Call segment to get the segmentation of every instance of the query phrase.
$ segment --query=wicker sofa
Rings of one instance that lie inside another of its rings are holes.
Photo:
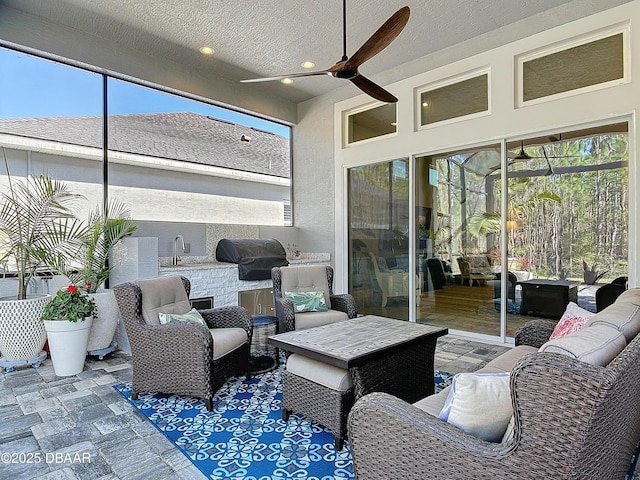
[[[445,403],[446,391],[410,404],[383,393],[373,393],[358,400],[349,415],[348,430],[357,478],[369,480],[394,478],[411,479],[568,479],[601,480],[625,478],[640,437],[640,295],[640,288],[625,291],[611,306],[594,316],[582,329],[592,334],[612,327],[627,338],[621,351],[603,366],[594,365],[565,354],[537,351],[549,338],[556,323],[537,319],[521,327],[516,336],[516,347],[489,363],[483,370],[487,372],[510,371],[509,391],[514,420],[512,434],[499,443],[482,440],[439,418],[438,413]]]

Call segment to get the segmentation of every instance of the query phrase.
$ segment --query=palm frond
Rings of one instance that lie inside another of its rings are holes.
[[[82,288],[86,288],[91,292],[95,292],[107,279],[112,269],[107,267],[110,252],[120,240],[133,234],[138,228],[131,218],[128,208],[121,201],[111,200],[103,211],[98,207],[90,212],[87,222],[87,227],[82,238],[82,242],[80,258],[82,262],[82,266],[79,272],[68,275],[75,284]]]
[[[70,192],[64,182],[52,179],[45,175],[28,177],[27,179],[14,181],[9,174],[9,192],[3,192],[1,196],[2,203],[0,207],[0,257],[2,261],[13,260],[17,269],[18,283],[18,299],[26,298],[26,286],[37,270],[46,268],[58,271],[73,254],[77,252],[79,237],[82,233],[82,229],[71,208],[72,203],[83,197]],[[6,167],[8,172],[8,163],[4,154]]]
[[[468,223],[469,231],[473,236],[478,236],[490,233],[498,233],[500,230],[500,224],[501,218],[500,214],[484,213],[480,215],[476,215],[470,218]]]

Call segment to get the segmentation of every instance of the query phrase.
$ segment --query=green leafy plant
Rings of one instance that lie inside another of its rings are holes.
[[[95,316],[97,309],[95,302],[91,297],[80,293],[75,285],[71,285],[65,290],[59,290],[56,294],[45,306],[42,314],[39,320],[60,320],[65,319],[71,322],[84,321],[86,317]]]
[[[76,272],[72,271],[66,274],[74,284],[84,289],[89,293],[95,293],[104,283],[108,278],[112,268],[108,267],[109,254],[115,245],[121,240],[132,235],[137,229],[137,225],[132,221],[129,211],[123,203],[113,200],[107,206],[104,210],[97,208],[90,212],[87,222],[87,227],[81,238],[80,252],[78,256],[81,266]]]
[[[45,175],[32,176],[23,181],[14,181],[9,174],[8,163],[4,149],[2,149],[10,188],[0,196],[0,263],[5,263],[9,269],[16,269],[18,284],[18,300],[27,299],[27,287],[30,281],[39,270],[63,271],[67,262],[77,253],[83,226],[71,210],[70,205],[83,196],[70,193],[65,183],[52,179]]]

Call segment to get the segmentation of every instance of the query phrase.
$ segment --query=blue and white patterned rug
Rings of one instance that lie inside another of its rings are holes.
[[[333,480],[354,478],[353,465],[347,441],[343,450],[335,451],[332,432],[294,413],[286,424],[281,418],[281,369],[270,372],[258,375],[247,381],[242,377],[233,377],[219,390],[214,399],[214,410],[208,413],[203,401],[191,398],[158,394],[140,394],[138,401],[131,401],[131,384],[120,384],[113,387],[120,393],[160,431],[182,451],[205,476],[212,479],[279,480],[290,479]],[[452,376],[444,372],[435,372],[436,392],[450,384]]]

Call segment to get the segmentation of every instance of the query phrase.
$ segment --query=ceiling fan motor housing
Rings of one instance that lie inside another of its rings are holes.
[[[335,77],[342,79],[350,79],[354,78],[359,74],[357,70],[347,69],[343,69],[335,72]]]

